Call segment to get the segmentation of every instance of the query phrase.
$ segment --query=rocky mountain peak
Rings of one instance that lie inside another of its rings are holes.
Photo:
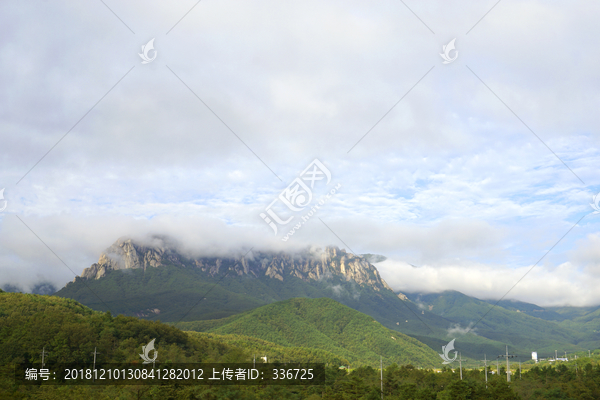
[[[167,265],[176,265],[188,268],[196,268],[212,276],[224,274],[241,276],[245,275],[258,278],[264,276],[282,281],[291,275],[306,281],[325,279],[335,276],[341,277],[347,281],[353,281],[360,285],[367,285],[378,291],[382,289],[392,290],[382,278],[376,268],[364,258],[333,246],[324,249],[314,248],[295,253],[253,251],[245,257],[201,257],[189,258],[178,253],[173,242],[166,238],[156,237],[147,244],[142,244],[128,238],[121,238],[100,255],[98,262],[83,271],[81,279],[100,279],[112,270],[157,268]]]
[[[141,268],[145,271],[148,267],[159,267],[167,262],[181,264],[179,255],[168,247],[165,246],[166,243],[157,236],[150,246],[137,243],[128,238],[120,238],[100,255],[98,262],[83,271],[81,277],[88,279],[98,279],[102,277],[110,270],[133,269],[137,269]]]

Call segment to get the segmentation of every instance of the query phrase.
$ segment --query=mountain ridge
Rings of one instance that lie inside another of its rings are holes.
[[[251,257],[197,257],[187,259],[169,246],[168,242],[150,246],[140,244],[129,238],[120,238],[100,255],[98,262],[85,269],[80,276],[73,279],[99,279],[105,276],[107,272],[116,270],[158,268],[167,263],[183,266],[190,262],[202,271],[213,276],[223,274],[222,270],[239,275],[265,276],[283,281],[285,275],[295,276],[305,281],[316,280],[334,275],[342,275],[360,285],[367,285],[378,291],[385,289],[394,292],[380,275],[377,269],[364,258],[333,246],[326,247],[323,251],[319,248],[304,251],[290,255],[283,252],[275,252],[253,251]]]
[[[600,318],[570,323],[544,320],[538,317],[496,306],[460,293],[449,291],[444,294],[414,294],[394,293],[373,265],[363,258],[334,247],[308,249],[295,253],[251,251],[245,258],[239,255],[226,257],[193,257],[180,254],[168,241],[158,240],[150,247],[122,237],[101,255],[98,261],[58,292],[58,296],[73,298],[92,308],[168,322],[214,320],[237,315],[268,304],[293,298],[312,298],[327,297],[373,318],[387,328],[409,335],[438,351],[452,339],[457,338],[456,347],[467,357],[480,357],[479,353],[500,354],[508,343],[513,349],[524,353],[559,348],[569,351],[579,351],[600,344],[594,325]],[[508,307],[537,309],[535,305],[509,303]],[[466,333],[471,325],[478,321],[476,330]],[[99,302],[94,293],[105,300]]]
[[[376,268],[363,258],[336,247],[308,248],[295,253],[252,251],[245,256],[211,257],[186,256],[177,251],[175,241],[156,236],[149,244],[139,243],[129,238],[121,238],[100,255],[98,262],[93,264],[56,294],[60,296],[74,298],[91,307],[104,310],[114,308],[114,312],[167,321],[221,318],[273,302],[295,297],[331,297],[350,307],[373,316],[389,328],[398,327],[403,320],[402,328],[418,334],[425,334],[433,328],[442,331],[449,323],[434,315],[417,316],[418,311],[404,296],[396,294],[381,276]],[[194,308],[191,315],[180,312],[181,308],[193,308],[193,299],[201,300],[199,307]],[[105,298],[102,302],[89,291],[93,288],[93,292]],[[210,298],[202,300],[206,291],[211,291]],[[425,323],[426,318],[435,319]]]

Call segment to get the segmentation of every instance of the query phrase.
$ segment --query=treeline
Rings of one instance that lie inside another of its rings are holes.
[[[418,369],[410,365],[400,366],[393,364],[383,370],[383,398],[398,400],[473,400],[566,399],[597,400],[600,396],[600,366],[588,364],[576,372],[565,366],[534,368],[507,384],[505,376],[488,376],[487,384],[482,370],[463,371],[462,381],[458,370],[445,369],[441,372]],[[360,367],[350,372],[336,367],[326,367],[327,381],[325,385],[308,387],[290,386],[241,386],[218,387],[196,386],[128,386],[94,387],[87,386],[69,387],[28,388],[11,392],[11,399],[78,399],[92,397],[99,399],[140,399],[191,400],[195,399],[212,400],[230,399],[253,400],[263,399],[324,400],[380,400],[381,393],[380,371],[371,367]]]
[[[394,364],[385,369],[383,375],[383,393],[385,399],[436,400],[445,400],[466,399],[473,400],[494,399],[499,400],[536,399],[542,400],[559,399],[595,400],[600,399],[600,365],[588,362],[577,367],[573,365],[567,366],[563,364],[556,367],[534,367],[520,376],[513,376],[510,384],[506,380],[505,370],[501,367],[500,374],[490,375],[488,369],[488,381],[486,385],[483,369],[463,371],[462,381],[458,369],[445,368],[440,372],[418,369],[410,365],[398,367]],[[326,388],[321,398],[331,400],[362,399],[380,399],[380,371],[367,367],[362,367],[347,374],[340,376],[332,386]]]

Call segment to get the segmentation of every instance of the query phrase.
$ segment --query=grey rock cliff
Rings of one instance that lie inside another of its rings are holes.
[[[213,276],[227,273],[231,276],[238,275],[247,275],[255,277],[265,276],[282,281],[288,276],[294,276],[305,281],[325,279],[335,276],[370,287],[377,291],[383,290],[392,290],[382,278],[376,268],[362,257],[354,255],[336,247],[328,247],[323,250],[319,249],[292,254],[254,251],[246,257],[204,257],[189,259],[181,255],[163,241],[151,246],[139,244],[130,239],[121,238],[104,252],[96,263],[83,271],[81,278],[88,279],[100,279],[110,270],[158,268],[168,263],[198,269]]]

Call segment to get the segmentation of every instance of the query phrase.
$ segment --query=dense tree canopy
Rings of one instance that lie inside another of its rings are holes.
[[[578,399],[591,400],[600,398],[600,366],[597,358],[580,357],[577,363],[535,366],[524,372],[521,378],[513,377],[513,382],[507,384],[505,374],[488,375],[487,388],[483,370],[472,369],[464,371],[462,381],[458,369],[445,368],[441,371],[421,369],[409,364],[385,363],[382,382],[381,371],[371,366],[364,366],[348,370],[332,364],[326,367],[327,384],[316,386],[236,386],[220,387],[198,386],[62,386],[52,387],[16,386],[12,377],[13,363],[28,362],[39,362],[39,353],[44,346],[48,354],[48,362],[91,362],[94,347],[101,353],[104,361],[131,362],[139,359],[140,346],[155,337],[162,361],[178,362],[246,362],[250,360],[252,349],[263,349],[290,358],[314,357],[310,361],[317,361],[320,356],[337,363],[336,354],[317,349],[286,347],[262,340],[237,335],[189,334],[169,325],[94,311],[72,300],[54,297],[0,292],[0,399],[158,399],[250,399],[370,400],[380,399],[382,385],[384,399],[442,400],[449,399],[499,399],[503,400],[524,399]]]

